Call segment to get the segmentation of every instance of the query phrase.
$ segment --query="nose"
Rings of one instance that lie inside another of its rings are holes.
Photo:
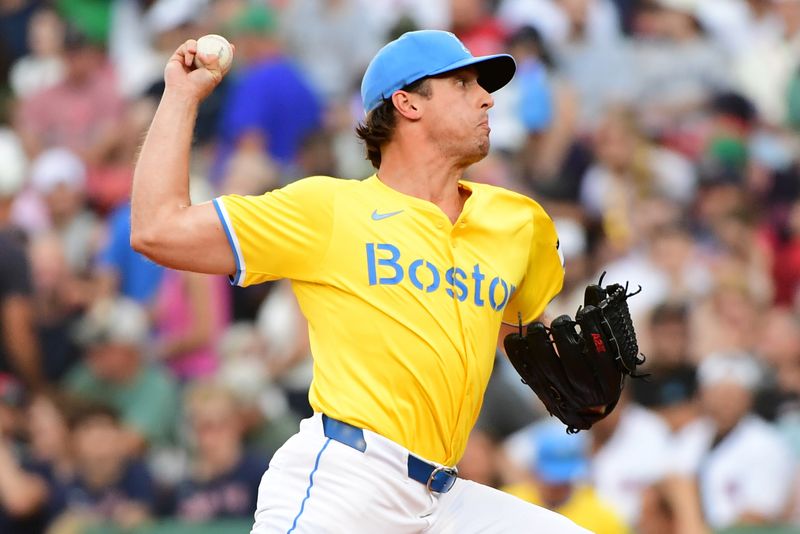
[[[482,93],[481,98],[481,109],[491,109],[494,105],[494,99],[492,95],[482,87],[480,89]]]

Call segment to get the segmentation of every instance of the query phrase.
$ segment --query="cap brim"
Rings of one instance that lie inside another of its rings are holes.
[[[464,59],[446,66],[427,75],[428,76],[434,76],[460,69],[466,67],[473,66],[477,69],[478,75],[478,82],[487,92],[491,93],[505,86],[513,77],[516,70],[516,64],[512,56],[507,54],[497,54],[495,55],[481,56]]]

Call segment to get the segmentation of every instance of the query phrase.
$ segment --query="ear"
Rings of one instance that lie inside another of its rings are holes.
[[[394,92],[391,98],[395,107],[401,115],[410,120],[415,121],[420,119],[422,114],[419,95],[401,90],[399,90]]]

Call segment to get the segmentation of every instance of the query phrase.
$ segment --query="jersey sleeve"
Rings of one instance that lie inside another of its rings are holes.
[[[550,218],[537,203],[533,209],[533,221],[531,245],[526,273],[521,283],[514,292],[504,312],[503,321],[508,324],[517,325],[521,314],[522,323],[527,324],[539,318],[547,305],[562,288],[564,276],[564,264],[554,224]]]
[[[313,280],[319,271],[321,263],[327,251],[332,234],[334,198],[338,179],[326,177],[313,177],[297,181],[283,188],[257,196],[224,195],[213,200],[214,204],[226,233],[235,258],[236,272],[231,279],[233,284],[245,286],[282,278],[305,280]]]

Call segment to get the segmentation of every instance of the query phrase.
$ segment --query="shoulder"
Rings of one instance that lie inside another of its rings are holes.
[[[361,183],[357,180],[342,179],[329,176],[313,176],[300,179],[278,189],[268,192],[261,196],[262,200],[267,201],[271,199],[277,202],[286,201],[299,204],[308,203],[317,206],[322,206],[333,203],[340,192],[351,191]]]
[[[460,183],[471,190],[480,197],[490,198],[493,200],[499,200],[520,205],[538,206],[537,202],[528,196],[499,186],[483,183],[461,180]]]
[[[528,196],[505,188],[493,185],[467,181],[460,182],[473,191],[482,207],[506,213],[508,215],[512,213],[519,214],[524,217],[530,217],[535,225],[538,222],[551,222],[551,219],[539,202]]]
[[[332,192],[355,187],[363,181],[351,179],[344,179],[330,176],[320,175],[303,178],[293,182],[277,190],[278,191],[284,191],[305,190],[303,191],[319,190],[327,192]]]

